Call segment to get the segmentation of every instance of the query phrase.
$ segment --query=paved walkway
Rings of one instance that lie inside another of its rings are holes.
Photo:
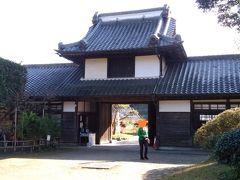
[[[130,179],[135,180],[146,179],[158,179],[172,168],[177,168],[191,165],[198,162],[208,159],[208,154],[198,150],[186,148],[166,148],[159,150],[155,150],[150,147],[149,150],[149,160],[139,160],[139,153],[138,145],[131,144],[125,145],[116,143],[111,145],[106,145],[87,147],[72,146],[62,148],[56,151],[39,153],[25,154],[18,155],[14,158],[0,158],[0,179],[7,180],[15,179],[22,180],[35,179],[33,180],[48,179],[55,179],[59,180],[62,179],[66,180],[71,179],[71,180],[78,179],[94,179],[99,180],[104,179]]]

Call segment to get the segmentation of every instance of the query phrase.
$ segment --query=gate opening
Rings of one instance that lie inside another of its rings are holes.
[[[144,119],[148,120],[148,104],[112,104],[112,117],[111,130],[112,128],[111,134],[111,138],[112,142],[119,144],[138,144],[138,138],[137,134],[138,126],[138,122],[140,119]],[[148,132],[148,124],[145,128],[146,128]]]

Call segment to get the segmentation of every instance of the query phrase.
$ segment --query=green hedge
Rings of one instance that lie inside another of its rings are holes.
[[[223,133],[231,130],[239,126],[240,122],[240,109],[238,108],[234,108],[236,109],[230,109],[223,112],[218,115],[214,119],[209,121],[197,130],[197,131],[194,136],[194,143],[206,149],[213,149],[218,139]]]
[[[4,59],[0,57],[0,107],[8,107],[13,104],[16,100],[17,95],[20,96],[22,95],[24,88],[24,87],[26,80],[26,76],[27,72],[25,67],[11,61]]]
[[[230,165],[234,167],[236,169],[237,175],[240,179],[240,129],[238,128],[225,133],[221,136],[217,142],[215,147],[214,156],[218,162]]]
[[[240,161],[240,129],[238,128],[237,128],[223,134],[219,139],[216,144],[215,150],[214,152],[216,159],[220,162],[229,164],[233,164],[237,162],[236,160],[239,159]]]

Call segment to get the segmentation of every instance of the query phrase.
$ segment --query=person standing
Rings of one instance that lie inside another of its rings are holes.
[[[148,160],[148,155],[147,157],[148,151],[148,138],[147,133],[145,129],[146,128],[140,127],[139,126],[138,133],[139,138],[140,154],[140,159],[143,160],[145,159]],[[144,148],[144,153],[143,151]]]

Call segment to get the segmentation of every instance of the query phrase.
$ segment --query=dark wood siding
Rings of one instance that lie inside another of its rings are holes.
[[[77,134],[78,130],[76,120],[76,116],[74,112],[64,112],[63,115],[63,117],[61,125],[62,126],[61,131],[61,140],[62,142],[71,143],[77,143]]]
[[[88,117],[88,124],[89,132],[92,133],[96,133],[98,128],[97,126],[98,126],[97,120],[96,117],[97,119],[96,113],[87,113]]]
[[[108,58],[108,78],[125,77],[134,77],[135,71],[135,61],[134,56],[121,56],[119,57],[112,57]]]
[[[160,142],[160,146],[192,146],[192,137],[190,131],[190,113],[184,112],[179,113],[175,112],[167,112],[165,113],[161,112],[163,113],[158,113],[157,118],[157,123],[156,127],[157,133],[157,138],[158,138]]]

